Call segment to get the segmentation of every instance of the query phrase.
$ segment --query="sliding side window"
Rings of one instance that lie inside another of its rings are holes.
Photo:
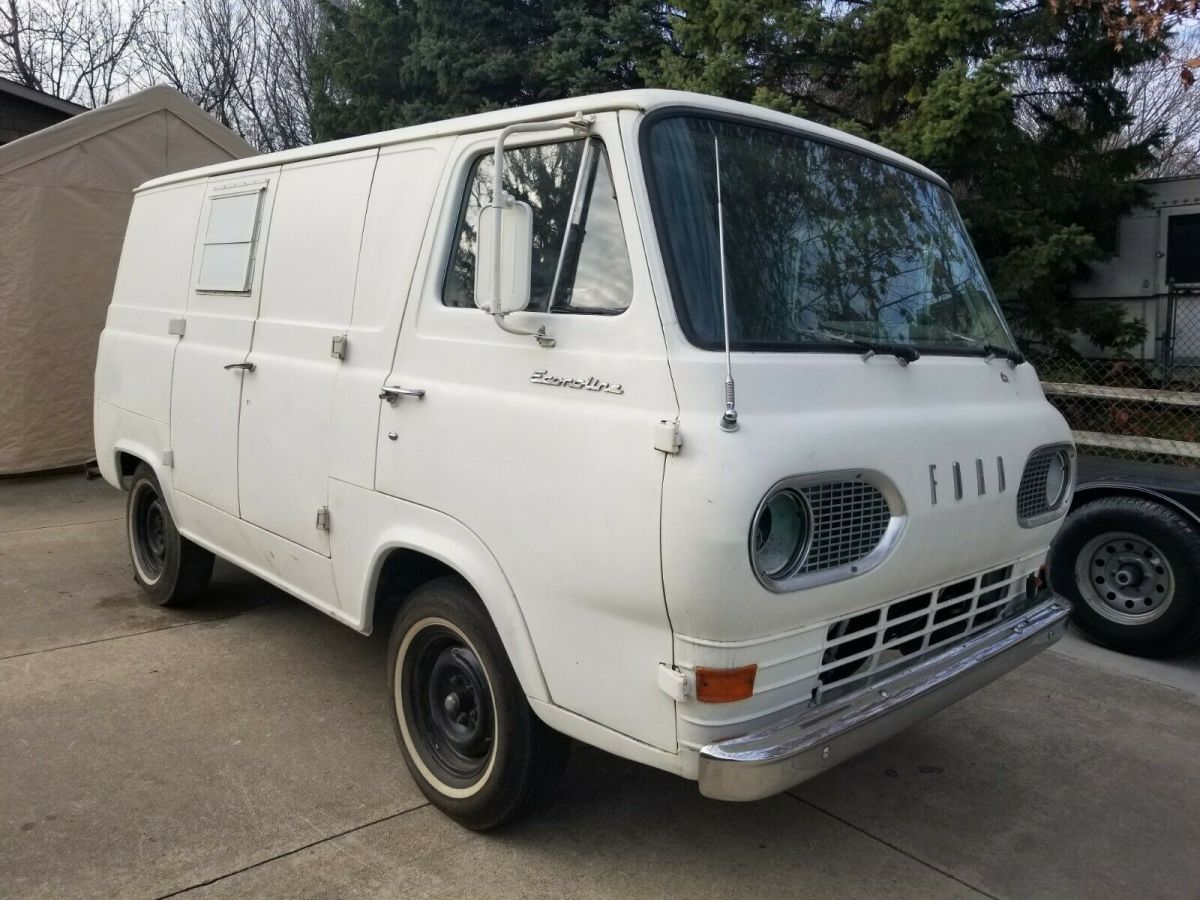
[[[533,249],[530,310],[557,313],[617,314],[629,307],[632,295],[632,277],[607,154],[599,141],[590,138],[514,148],[505,152],[505,190],[515,199],[529,203],[533,212]],[[489,153],[476,159],[469,176],[443,293],[445,306],[473,308],[480,211],[493,201],[494,157]]]

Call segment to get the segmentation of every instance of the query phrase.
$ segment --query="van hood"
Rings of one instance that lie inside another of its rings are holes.
[[[726,433],[718,426],[724,406],[724,355],[689,349],[671,363],[680,409],[681,452],[668,460],[664,477],[662,532],[663,577],[668,611],[676,633],[714,641],[745,640],[823,621],[1045,551],[1062,520],[1027,529],[1017,524],[1016,497],[1026,460],[1036,447],[1072,441],[1064,419],[1045,399],[1033,366],[977,357],[925,355],[906,367],[888,355],[864,359],[857,353],[734,353],[731,363],[737,390],[738,430]],[[907,519],[889,552],[876,567],[838,582],[777,593],[761,585],[752,568],[749,549],[750,530],[757,507],[771,487],[785,478],[851,470],[876,473],[892,485]],[[953,475],[955,462],[961,474],[961,497],[956,497]],[[930,466],[938,485],[934,497]]]

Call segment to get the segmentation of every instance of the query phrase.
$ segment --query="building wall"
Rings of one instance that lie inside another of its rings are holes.
[[[52,109],[30,101],[0,92],[0,146],[31,133],[55,124],[70,117],[68,113]]]
[[[1149,181],[1145,185],[1149,193],[1148,201],[1119,221],[1117,253],[1108,259],[1091,264],[1088,276],[1077,280],[1072,287],[1072,296],[1083,301],[1114,301],[1123,306],[1130,317],[1144,322],[1147,327],[1147,340],[1131,355],[1147,360],[1155,360],[1161,352],[1161,339],[1168,320],[1167,241],[1170,218],[1175,215],[1192,215],[1200,213],[1200,175]],[[1187,294],[1177,297],[1175,311],[1175,360],[1200,358],[1200,295]],[[1107,355],[1079,336],[1075,347],[1087,357],[1102,357]],[[1193,319],[1198,325],[1190,328]]]

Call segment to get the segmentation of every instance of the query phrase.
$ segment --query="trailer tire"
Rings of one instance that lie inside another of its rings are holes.
[[[483,831],[498,827],[536,805],[555,784],[566,763],[571,741],[542,723],[530,707],[495,628],[476,593],[457,576],[445,576],[419,586],[404,603],[393,624],[389,642],[388,667],[393,727],[408,770],[427,799],[451,818],[469,829]]]
[[[1073,622],[1094,641],[1115,650],[1139,656],[1158,657],[1180,652],[1200,639],[1200,529],[1177,512],[1151,500],[1126,496],[1111,496],[1089,502],[1072,512],[1051,548],[1048,571],[1053,588],[1074,604]]]
[[[135,581],[160,606],[171,607],[185,606],[205,591],[210,580],[214,561],[213,554],[183,537],[176,528],[153,468],[140,462],[129,482],[126,509],[126,527]]]

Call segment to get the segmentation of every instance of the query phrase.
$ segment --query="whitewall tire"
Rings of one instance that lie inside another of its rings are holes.
[[[211,576],[214,559],[212,554],[183,537],[176,527],[156,476],[147,464],[141,463],[129,481],[126,514],[127,533],[135,581],[154,601],[163,606],[180,606],[188,604],[206,590]]]
[[[475,830],[491,829],[511,820],[543,796],[558,777],[566,761],[569,741],[543,724],[531,710],[494,627],[478,597],[460,578],[444,577],[420,586],[403,604],[393,624],[389,645],[389,685],[393,723],[403,757],[418,787],[433,804],[462,825]]]

